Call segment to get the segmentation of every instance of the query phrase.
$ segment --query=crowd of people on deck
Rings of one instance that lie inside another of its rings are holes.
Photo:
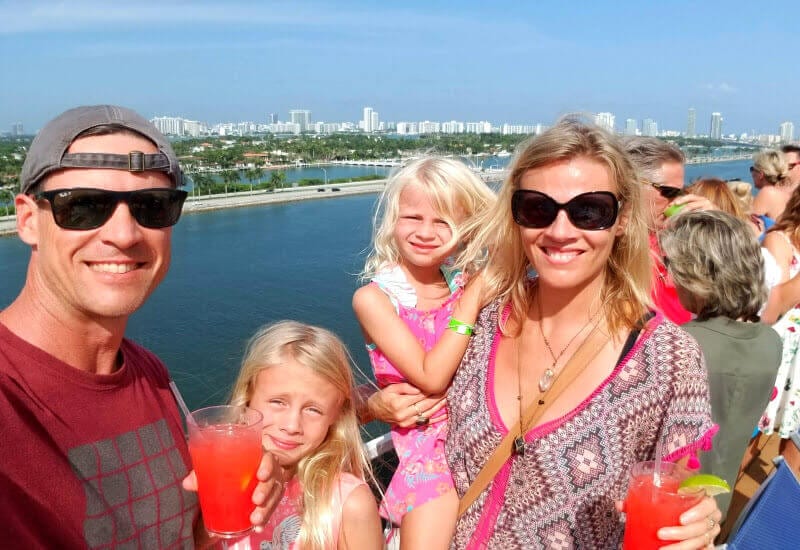
[[[258,410],[263,416],[263,454],[253,497],[252,532],[227,544],[229,548],[312,549],[380,549],[399,535],[399,548],[620,548],[625,527],[623,506],[633,465],[657,457],[734,482],[759,434],[777,433],[787,441],[800,424],[800,145],[757,152],[750,170],[754,184],[708,177],[686,184],[683,152],[663,139],[617,136],[576,117],[567,117],[518,146],[504,182],[495,193],[460,161],[431,155],[412,161],[391,175],[375,209],[372,245],[351,304],[363,334],[376,384],[356,387],[351,356],[337,336],[324,328],[287,320],[266,324],[249,341],[229,402]],[[171,231],[186,199],[179,162],[168,141],[143,117],[124,107],[102,105],[71,108],[48,123],[35,138],[25,158],[16,203],[18,237],[31,249],[26,279],[18,297],[0,313],[0,503],[0,537],[20,547],[222,547],[204,529],[181,416],[165,365],[152,353],[124,337],[127,321],[166,276],[170,262]],[[712,548],[730,504],[729,496],[703,498],[657,535],[668,549]],[[389,423],[399,464],[387,487],[376,486],[358,425],[374,419]]]

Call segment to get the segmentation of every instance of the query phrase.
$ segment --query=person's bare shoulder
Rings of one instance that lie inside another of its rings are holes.
[[[384,545],[383,537],[376,499],[367,485],[361,485],[351,492],[343,504],[342,513],[342,524],[338,548],[341,550],[345,549],[360,550],[381,549]]]

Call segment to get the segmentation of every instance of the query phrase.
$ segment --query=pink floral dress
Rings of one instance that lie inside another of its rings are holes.
[[[400,524],[404,515],[413,509],[453,489],[453,481],[446,463],[444,444],[446,437],[446,414],[444,408],[423,428],[403,428],[394,426],[391,431],[393,443],[399,459],[399,465],[386,491],[380,514],[396,525]],[[416,309],[417,300],[415,292],[399,265],[383,269],[371,280],[388,296],[399,316],[427,352],[432,348],[446,329],[456,301],[463,289],[463,277],[460,273],[443,266],[442,270],[452,294],[439,308],[425,311]],[[368,344],[367,348],[378,385],[384,387],[390,384],[406,381],[404,376],[397,370],[374,344]]]

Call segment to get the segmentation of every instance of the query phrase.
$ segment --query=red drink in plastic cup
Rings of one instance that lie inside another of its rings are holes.
[[[222,406],[202,409],[191,414],[195,422],[187,422],[189,429],[189,449],[197,478],[199,498],[204,524],[208,532],[224,538],[238,537],[251,529],[250,515],[256,506],[252,502],[252,495],[257,483],[256,473],[262,457],[261,413],[244,407]]]
[[[672,543],[657,538],[657,532],[661,527],[680,526],[679,518],[681,514],[700,502],[705,493],[701,490],[688,494],[681,494],[677,492],[680,482],[690,475],[684,468],[672,463],[661,463],[661,486],[656,487],[653,482],[654,461],[636,463],[632,469],[630,483],[625,503],[626,522],[623,546],[624,550],[644,550],[657,549]]]

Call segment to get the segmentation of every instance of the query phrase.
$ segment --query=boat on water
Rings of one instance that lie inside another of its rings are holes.
[[[496,157],[504,158],[512,156],[511,155],[511,153],[505,150],[503,150],[495,154]]]

